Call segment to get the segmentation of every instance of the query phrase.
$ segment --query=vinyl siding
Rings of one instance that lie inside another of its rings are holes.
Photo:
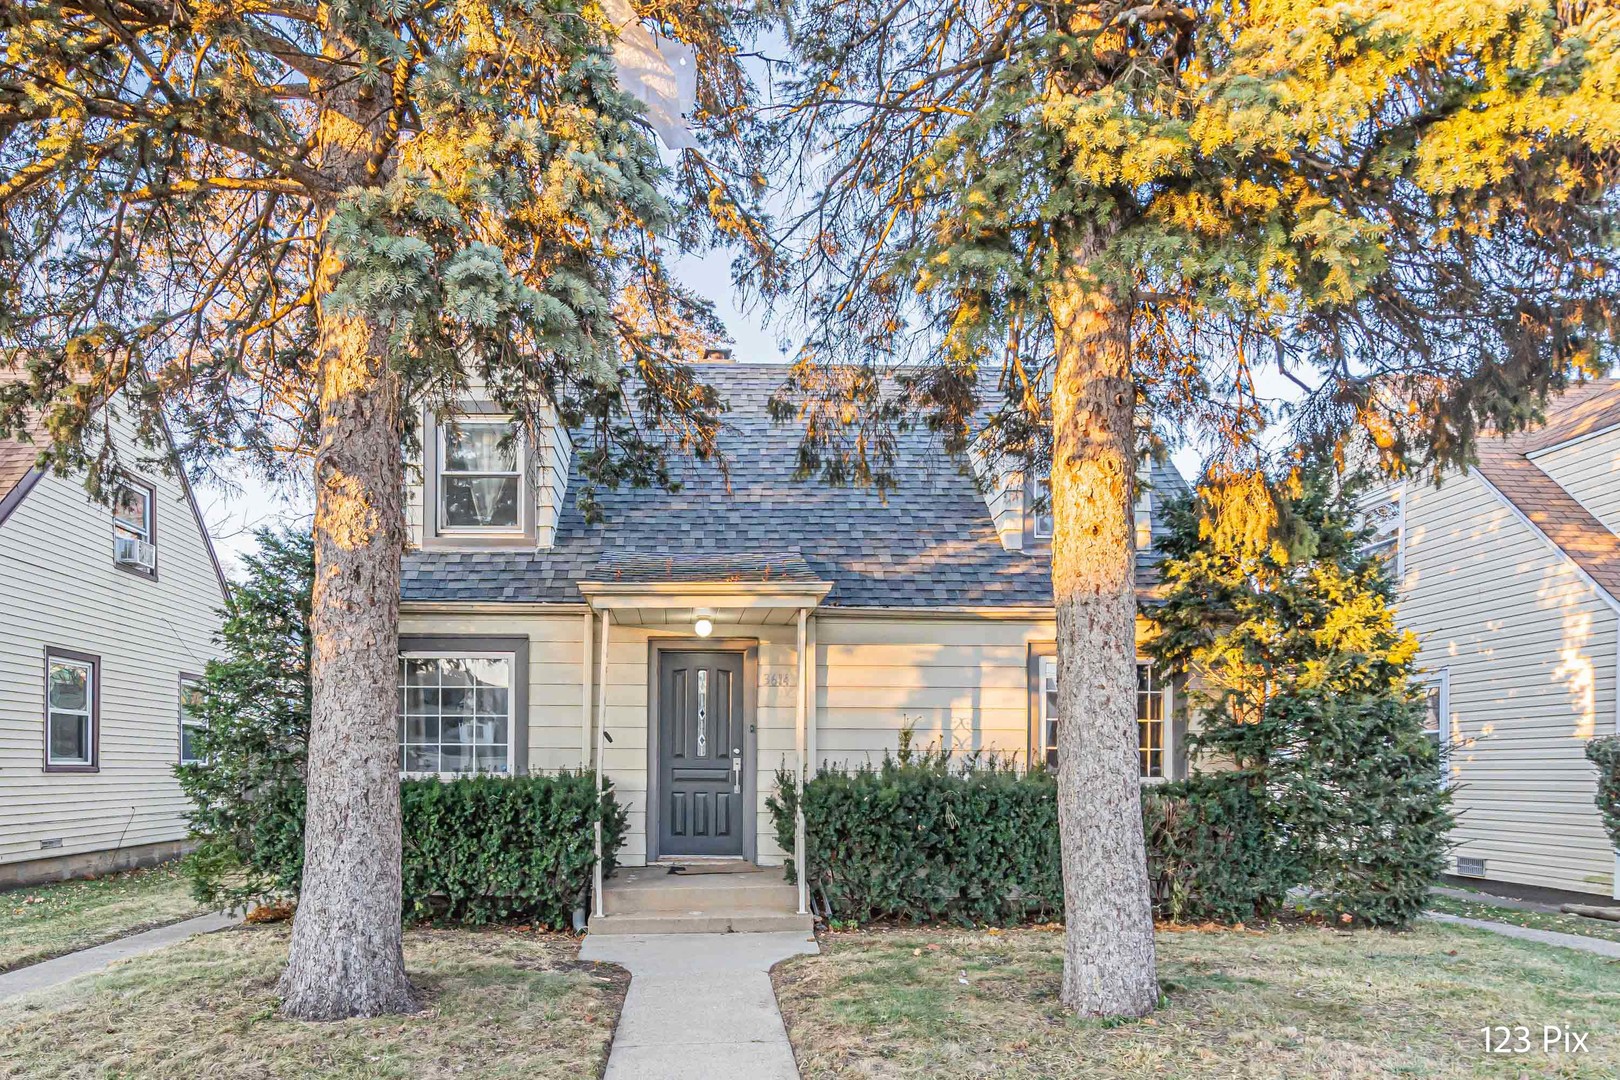
[[[153,484],[158,573],[155,581],[114,568],[110,509],[88,500],[79,479],[46,475],[0,527],[0,864],[184,839],[186,802],[171,772],[178,759],[178,694],[180,673],[200,674],[214,650],[223,598],[204,535],[176,478],[143,471],[138,478]],[[100,772],[88,774],[43,772],[44,654],[48,646],[97,655],[101,660]],[[40,842],[56,840],[61,846],[42,850]]]
[[[898,748],[901,728],[911,727],[914,748],[941,747],[956,753],[994,753],[1026,763],[1029,729],[1028,657],[1030,643],[1054,641],[1056,628],[1052,622],[988,620],[851,619],[829,612],[817,616],[817,763],[853,766],[876,764]]]
[[[1473,474],[1453,474],[1440,488],[1410,483],[1406,490],[1404,572],[1398,618],[1423,642],[1418,662],[1430,672],[1448,668],[1450,688],[1448,730],[1458,823],[1454,856],[1483,858],[1490,879],[1588,892],[1612,892],[1614,858],[1593,803],[1595,772],[1583,757],[1586,740],[1615,730],[1616,614],[1602,596]]]
[[[1620,533],[1620,427],[1533,455],[1532,460],[1613,532]]]

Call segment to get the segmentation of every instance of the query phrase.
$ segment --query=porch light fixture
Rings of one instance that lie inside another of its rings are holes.
[[[698,637],[703,638],[709,637],[713,630],[712,612],[708,609],[698,609],[695,614],[694,630]]]

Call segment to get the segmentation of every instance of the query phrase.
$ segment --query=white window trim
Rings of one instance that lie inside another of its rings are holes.
[[[1031,520],[1030,528],[1032,538],[1039,540],[1051,540],[1056,532],[1051,497],[1051,485],[1049,477],[1036,477],[1033,482],[1030,512]],[[1044,489],[1046,508],[1044,513],[1039,509]],[[1043,530],[1043,520],[1046,526]]]
[[[1391,563],[1396,587],[1399,588],[1404,579],[1406,487],[1403,482],[1381,493],[1379,497],[1363,504],[1363,516],[1374,507],[1391,502],[1396,505],[1395,526],[1393,536],[1395,557]],[[1363,551],[1371,550],[1374,545],[1364,545]]]
[[[185,732],[188,727],[206,731],[208,727],[206,720],[196,719],[188,719],[185,704],[186,689],[189,685],[200,689],[202,682],[201,678],[183,677],[179,681],[179,692],[178,715],[180,731],[179,764],[201,764],[205,759],[198,757],[186,757],[186,749]]]
[[[97,724],[97,663],[51,652],[48,656],[46,668],[45,697],[46,730],[45,735],[46,766],[84,769],[96,766]],[[50,671],[53,666],[77,667],[85,672],[86,688],[86,701],[84,710],[55,709],[50,702],[51,685]],[[59,759],[51,752],[53,720],[58,714],[67,717],[82,717],[85,722],[87,757]]]
[[[1451,746],[1451,721],[1450,678],[1449,666],[1445,666],[1425,675],[1422,680],[1426,695],[1430,688],[1437,688],[1439,693],[1438,718],[1438,745],[1443,758]],[[1443,786],[1449,788],[1455,783],[1455,777],[1449,766],[1449,762],[1443,760],[1441,764]]]
[[[1170,782],[1174,761],[1173,687],[1169,682],[1158,684],[1156,690],[1162,697],[1161,721],[1163,733],[1163,743],[1161,751],[1161,776],[1140,776],[1142,784],[1157,785]],[[1046,690],[1047,682],[1056,678],[1056,655],[1039,655],[1037,668],[1039,683],[1037,690],[1037,733],[1036,751],[1039,763],[1045,764],[1050,746],[1047,740],[1049,721]],[[1148,658],[1137,656],[1135,665],[1153,667]],[[1139,763],[1141,752],[1139,727],[1135,756]],[[1132,695],[1134,704],[1137,693],[1133,683]]]
[[[476,776],[510,777],[517,775],[516,761],[514,708],[516,697],[516,687],[509,684],[507,698],[507,735],[505,744],[507,765],[506,772],[474,771],[408,771],[404,769],[404,739],[395,739],[400,747],[400,778],[405,779],[423,779],[432,778],[444,781]],[[508,664],[509,681],[514,681],[518,676],[517,656],[511,652],[482,650],[478,651],[452,650],[410,650],[399,653],[401,661],[413,659],[502,660]],[[442,725],[443,715],[441,711],[439,717]]]
[[[113,506],[112,510],[114,536],[120,538],[135,539],[148,544],[153,543],[153,521],[154,505],[153,490],[144,484],[122,479],[116,481]],[[118,494],[125,490],[137,493],[145,504],[144,527],[137,529],[119,519],[117,512]]]
[[[450,427],[467,426],[500,426],[510,429],[514,428],[514,418],[509,414],[462,413],[436,426],[435,491],[437,505],[434,510],[438,536],[525,536],[525,441],[521,431],[515,431],[513,445],[514,465],[512,470],[495,472],[468,472],[447,470],[447,437]],[[445,511],[447,492],[446,478],[463,477],[515,477],[517,481],[516,515],[513,525],[469,526],[453,526],[448,523]]]

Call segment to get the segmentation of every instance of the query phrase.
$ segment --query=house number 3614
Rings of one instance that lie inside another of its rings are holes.
[[[1539,1033],[1526,1026],[1490,1026],[1479,1029],[1484,1039],[1484,1051],[1490,1054],[1561,1053],[1585,1053],[1588,1032],[1580,1032],[1557,1025],[1542,1025]]]
[[[763,686],[784,687],[794,685],[794,675],[790,672],[768,672],[763,675]]]

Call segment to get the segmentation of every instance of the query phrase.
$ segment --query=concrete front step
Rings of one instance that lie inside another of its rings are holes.
[[[797,888],[787,883],[781,868],[735,867],[735,872],[672,874],[665,865],[618,869],[604,885],[604,916],[591,920],[592,934],[645,934],[809,931],[813,925],[809,915],[797,915]]]
[[[605,884],[604,903],[607,915],[680,914],[754,914],[793,913],[797,907],[797,888],[786,882],[779,867],[754,872],[684,876],[670,874],[663,866],[620,870]]]
[[[609,915],[592,918],[589,923],[589,935],[596,936],[687,934],[714,933],[758,933],[787,931],[809,933],[813,930],[813,918],[809,915],[774,913],[737,913],[693,914],[665,913],[661,914]]]

